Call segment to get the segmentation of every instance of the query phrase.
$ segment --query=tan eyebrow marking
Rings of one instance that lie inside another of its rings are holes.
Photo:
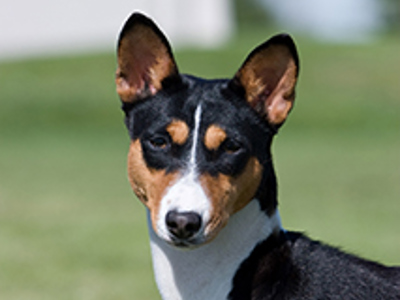
[[[227,137],[226,131],[217,125],[213,124],[214,125],[209,126],[206,132],[204,139],[204,143],[206,147],[210,150],[217,150]]]
[[[187,124],[183,121],[179,120],[174,120],[167,126],[166,130],[170,135],[173,142],[179,145],[183,145],[187,140],[189,136],[189,128]]]

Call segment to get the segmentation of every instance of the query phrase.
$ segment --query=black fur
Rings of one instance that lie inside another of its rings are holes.
[[[332,247],[311,240],[302,234],[293,232],[281,232],[280,236],[272,236],[255,247],[252,253],[241,265],[233,281],[233,288],[229,296],[228,300],[252,300],[283,299],[310,300],[314,299],[339,300],[400,300],[400,268],[390,268],[342,252]]]

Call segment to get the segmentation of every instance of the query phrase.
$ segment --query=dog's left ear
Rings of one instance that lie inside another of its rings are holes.
[[[241,90],[244,94],[247,101],[262,117],[266,118],[268,122],[276,128],[283,124],[293,105],[295,97],[295,87],[298,75],[299,67],[298,56],[295,45],[291,37],[282,33],[273,37],[252,51],[231,82],[232,86]]]
[[[171,48],[165,36],[152,20],[139,13],[134,13],[126,22],[120,34],[118,44],[118,68],[116,74],[116,78],[117,92],[124,103],[131,103],[155,94],[162,89],[165,79],[174,77],[178,78],[178,70],[172,54]]]

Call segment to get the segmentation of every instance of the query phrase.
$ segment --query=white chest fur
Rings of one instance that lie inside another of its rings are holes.
[[[157,284],[163,300],[221,300],[226,299],[232,287],[232,280],[241,263],[251,252],[257,243],[265,239],[273,232],[281,228],[278,210],[271,218],[260,210],[258,201],[253,200],[243,209],[231,217],[227,225],[214,240],[207,244],[194,249],[179,249],[168,244],[157,236],[149,223],[149,229],[152,253],[153,265]]]

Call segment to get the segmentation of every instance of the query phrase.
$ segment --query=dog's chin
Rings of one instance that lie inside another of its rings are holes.
[[[185,240],[187,239],[181,239],[171,238],[165,241],[167,242],[167,243],[176,248],[184,250],[185,249],[189,250],[198,248],[199,247],[200,247],[206,243],[203,239],[191,239]]]
[[[173,236],[169,236],[165,239],[164,240],[169,244],[176,248],[184,250],[186,249],[189,250],[196,249],[204,246],[208,244],[212,241],[215,240],[219,233],[219,231],[215,232],[209,233],[208,234],[200,233],[193,237],[188,239],[180,239]]]

